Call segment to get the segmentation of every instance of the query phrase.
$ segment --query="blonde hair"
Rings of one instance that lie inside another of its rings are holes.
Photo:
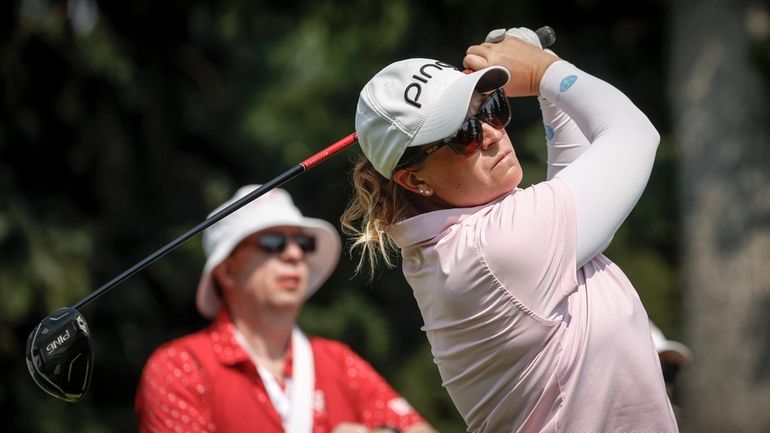
[[[366,263],[372,278],[381,261],[388,268],[395,267],[398,248],[387,233],[388,228],[393,224],[411,216],[415,213],[410,193],[393,181],[382,176],[364,156],[360,155],[354,166],[351,174],[354,193],[340,219],[342,230],[352,243],[350,250],[351,256],[358,249],[361,255],[355,273],[359,272]]]

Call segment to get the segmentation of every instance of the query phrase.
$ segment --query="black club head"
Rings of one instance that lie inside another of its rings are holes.
[[[83,315],[73,308],[66,307],[59,309],[48,316],[32,331],[27,341],[26,360],[30,374],[39,387],[54,397],[70,402],[77,402],[85,395],[90,384],[93,367],[93,355],[89,329]]]

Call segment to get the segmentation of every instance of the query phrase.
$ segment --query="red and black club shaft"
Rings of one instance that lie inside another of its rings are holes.
[[[93,370],[94,358],[90,331],[84,316],[77,310],[163,256],[189,239],[237,210],[253,200],[309,169],[356,142],[356,134],[352,133],[274,178],[242,198],[219,211],[185,233],[162,247],[85,297],[71,307],[63,307],[50,314],[41,321],[29,335],[25,352],[26,362],[29,372],[36,384],[48,394],[65,401],[76,402],[83,398],[89,387]]]
[[[326,160],[331,156],[348,147],[357,141],[356,133],[352,133],[343,138],[263,184],[255,190],[206,219],[177,238],[173,240],[86,296],[72,306],[75,310],[89,303],[107,291],[121,283],[136,273],[165,255],[199,233],[242,207],[257,198]]]

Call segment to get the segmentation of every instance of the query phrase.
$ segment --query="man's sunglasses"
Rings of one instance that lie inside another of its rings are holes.
[[[412,165],[416,163],[445,146],[449,146],[455,153],[463,157],[468,157],[478,151],[483,142],[483,128],[481,122],[487,123],[497,129],[504,129],[511,120],[511,111],[509,103],[503,88],[499,88],[489,94],[475,115],[465,120],[456,133],[435,143],[431,146],[405,158],[396,166],[397,169]]]
[[[284,233],[264,233],[257,236],[255,244],[257,246],[263,251],[269,253],[279,253],[283,252],[289,243],[288,238],[291,237],[294,243],[305,253],[310,253],[316,251],[316,241],[315,237],[302,233],[296,233],[288,235]]]

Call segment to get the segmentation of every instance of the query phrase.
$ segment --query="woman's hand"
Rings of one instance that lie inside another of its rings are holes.
[[[502,66],[509,70],[511,77],[510,81],[505,87],[506,95],[510,97],[539,95],[540,82],[545,72],[550,65],[560,58],[517,37],[506,35],[502,41],[493,43],[487,42],[469,47],[463,62],[464,67],[475,71],[490,66],[497,65]]]

